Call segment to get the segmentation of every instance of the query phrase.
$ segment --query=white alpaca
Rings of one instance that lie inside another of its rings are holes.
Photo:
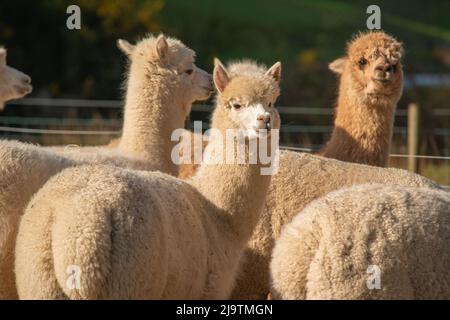
[[[66,170],[50,180],[36,195],[29,205],[21,222],[16,249],[16,273],[20,298],[47,299],[71,298],[78,299],[223,299],[229,295],[242,252],[258,219],[270,180],[270,175],[261,175],[262,163],[248,163],[250,141],[271,143],[270,129],[279,129],[279,115],[273,105],[278,95],[281,66],[279,62],[263,73],[248,74],[231,78],[222,64],[216,60],[214,78],[219,93],[211,127],[221,132],[210,137],[205,159],[196,175],[189,183],[164,174],[120,169],[115,167],[91,166]],[[218,158],[218,154],[224,151],[224,141],[227,129],[247,130],[247,138],[238,145],[244,147],[245,164],[238,164],[238,149],[232,149],[230,163]],[[66,286],[67,278],[66,269],[71,266],[77,266],[81,272],[80,287],[72,290]],[[260,133],[261,129],[268,129],[269,134]]]
[[[6,65],[7,52],[6,48],[0,47],[0,112],[4,107],[4,103],[10,100],[21,98],[28,94],[32,91],[31,78],[27,75],[15,69],[10,67]]]
[[[331,193],[313,202],[294,218],[292,222],[284,227],[276,243],[271,264],[272,294],[275,298],[288,299],[450,299],[450,194],[444,191],[424,188],[398,187],[373,184],[354,186]]]
[[[13,266],[13,250],[20,217],[33,194],[38,191],[50,177],[67,167],[89,163],[111,164],[119,167],[148,170],[157,170],[177,175],[177,166],[170,160],[171,150],[176,143],[170,140],[172,131],[184,127],[185,120],[190,111],[192,102],[198,99],[206,99],[212,91],[212,79],[208,74],[194,65],[194,52],[175,39],[167,39],[163,36],[156,38],[151,36],[133,46],[124,41],[119,41],[119,46],[131,59],[125,107],[125,118],[123,134],[120,145],[116,148],[98,147],[90,147],[70,149],[59,155],[50,150],[27,144],[9,141],[0,141],[0,298],[13,298],[17,297],[14,281]]]

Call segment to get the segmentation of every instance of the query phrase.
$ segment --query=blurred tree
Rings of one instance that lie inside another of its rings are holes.
[[[164,5],[164,0],[129,0],[125,1],[115,0],[44,0],[40,1],[16,0],[16,1],[0,1],[0,44],[6,46],[10,50],[9,61],[32,76],[35,89],[34,95],[58,97],[100,98],[120,98],[120,81],[124,68],[123,60],[115,44],[117,38],[126,38],[133,42],[147,33],[160,32],[159,14]],[[66,8],[73,3],[81,7],[81,30],[67,30],[66,25]]]

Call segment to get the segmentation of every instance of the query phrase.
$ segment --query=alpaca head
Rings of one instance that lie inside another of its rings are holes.
[[[348,93],[355,99],[365,104],[381,106],[390,106],[396,103],[401,97],[403,86],[403,74],[401,60],[403,53],[403,49],[402,44],[392,37],[381,31],[370,32],[362,33],[357,36],[348,44],[347,55],[332,62],[329,67],[334,72],[341,75],[342,79],[349,87]]]
[[[130,81],[134,80],[148,82],[148,87],[157,86],[160,88],[165,85],[162,94],[167,96],[167,98],[177,101],[177,104],[182,106],[182,111],[186,117],[189,114],[192,103],[197,100],[206,100],[214,90],[211,75],[199,68],[194,64],[195,60],[195,52],[176,39],[170,38],[161,35],[157,37],[150,36],[133,45],[124,40],[118,40],[118,46],[129,58],[131,62]]]
[[[277,62],[269,69],[249,61],[245,61],[231,64],[227,68],[216,58],[213,75],[214,83],[218,92],[217,101],[217,105],[213,117],[213,127],[220,129],[238,129],[243,130],[248,138],[255,138],[260,136],[261,131],[268,132],[272,129],[280,129],[280,119],[279,114],[275,107],[275,102],[280,93],[279,83],[281,76],[281,63]]]
[[[3,103],[9,100],[21,98],[32,91],[31,80],[29,76],[17,70],[6,65],[6,61],[7,53],[6,49],[0,47],[0,110],[4,109],[3,108]]]

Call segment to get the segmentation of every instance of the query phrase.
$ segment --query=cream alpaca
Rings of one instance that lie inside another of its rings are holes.
[[[261,174],[262,164],[210,164],[219,152],[223,151],[223,139],[226,129],[236,129],[249,131],[246,140],[246,157],[249,157],[248,144],[252,139],[270,142],[271,136],[259,133],[261,129],[279,128],[279,115],[272,105],[279,94],[280,63],[276,64],[264,73],[247,74],[230,78],[225,68],[216,60],[213,79],[219,92],[211,126],[220,131],[223,136],[211,135],[205,159],[193,180],[186,182],[160,173],[126,170],[112,167],[94,166],[66,170],[50,180],[31,201],[21,222],[16,249],[16,270],[20,298],[126,299],[211,299],[226,298],[231,290],[242,252],[258,219],[270,180],[270,176]],[[66,270],[71,265],[78,266],[82,272],[79,289],[71,290],[66,286],[67,276]],[[233,158],[236,162],[238,154],[232,152]]]
[[[273,285],[272,293],[275,298],[286,299],[450,299],[450,195],[444,191],[425,188],[397,187],[373,184],[356,186],[333,192],[311,203],[284,228],[276,243],[271,264],[271,272]]]
[[[0,193],[0,298],[13,298],[17,297],[14,281],[13,266],[13,250],[20,216],[34,193],[38,191],[50,177],[67,167],[81,164],[92,163],[110,164],[127,168],[151,170],[158,170],[176,175],[176,167],[170,160],[171,149],[175,143],[170,141],[171,131],[184,126],[184,122],[190,110],[191,104],[194,100],[207,98],[212,90],[211,76],[194,66],[194,52],[177,40],[161,36],[146,38],[134,46],[124,41],[119,41],[119,46],[131,59],[125,108],[125,121],[121,144],[115,149],[103,147],[89,147],[68,149],[62,154],[58,155],[50,150],[22,143],[6,141],[0,142],[0,185],[3,189]]]
[[[21,98],[28,94],[32,91],[31,78],[27,75],[13,68],[6,65],[7,50],[0,46],[0,112],[4,107],[4,103],[10,100]]]
[[[291,221],[294,216],[313,200],[346,186],[367,183],[378,183],[402,186],[426,187],[437,188],[436,184],[425,178],[400,169],[388,168],[381,168],[335,160],[307,154],[285,151],[280,154],[279,173],[273,176],[264,208],[259,222],[245,252],[242,271],[238,278],[232,297],[238,299],[265,299],[269,291],[269,265],[274,242],[278,237],[283,226]]]
[[[178,168],[170,158],[175,142],[170,142],[170,136],[175,129],[184,127],[184,123],[191,109],[192,101],[207,99],[212,91],[212,80],[209,74],[194,65],[194,52],[175,39],[166,39],[163,35],[157,39],[150,37],[141,41],[136,47],[124,40],[118,40],[118,47],[129,57],[131,61],[125,106],[124,124],[121,138],[112,140],[109,147],[116,148],[126,154],[133,157],[150,160],[150,169],[155,169],[155,159],[159,158],[156,169],[176,176],[178,172]],[[87,147],[79,148],[67,148],[63,146],[45,148],[70,157],[77,153],[88,154],[92,152],[98,152],[98,148]],[[159,123],[165,125],[153,125],[156,118]]]
[[[401,96],[403,88],[403,74],[401,60],[403,53],[402,45],[393,38],[381,31],[359,34],[348,46],[347,53],[345,57],[336,60],[330,64],[330,69],[340,75],[339,95],[335,113],[335,119],[334,128],[330,140],[319,153],[324,156],[341,160],[385,167],[387,166],[393,127],[394,116],[397,103]]]
[[[201,159],[204,150],[208,143],[208,137],[199,133],[194,133],[186,129],[181,138],[182,143],[180,145],[180,159],[187,155],[188,161],[180,164],[179,167],[179,173],[178,177],[182,179],[187,179],[195,175],[200,163],[195,161],[197,159]],[[265,67],[257,64],[249,60],[243,60],[234,62],[230,64],[227,71],[230,78],[237,76],[250,75],[257,73],[264,73]]]

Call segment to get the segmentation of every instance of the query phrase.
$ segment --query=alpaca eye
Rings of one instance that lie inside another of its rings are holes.
[[[268,106],[269,108],[272,107],[272,102],[269,102]]]
[[[366,65],[368,61],[364,58],[361,58],[358,62],[359,66],[362,67]]]
[[[239,110],[241,107],[241,105],[237,103],[236,103],[232,105],[235,110]]]
[[[189,69],[185,71],[188,75],[191,75],[193,73],[193,69]]]

